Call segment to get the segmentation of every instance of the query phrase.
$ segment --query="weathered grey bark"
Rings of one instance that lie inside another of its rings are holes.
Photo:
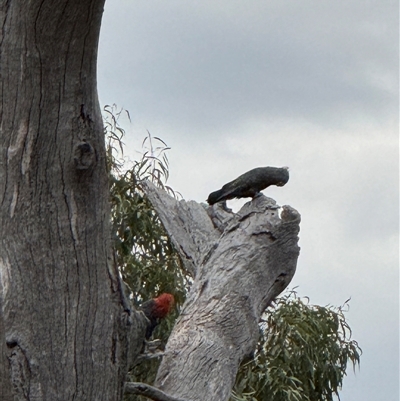
[[[10,388],[13,392],[13,400],[116,400],[121,399],[127,364],[127,333],[129,321],[121,303],[121,290],[114,265],[110,239],[108,192],[103,125],[97,97],[96,80],[97,47],[104,0],[0,0],[1,43],[0,112],[1,127],[0,148],[0,221],[1,233],[0,256],[0,303],[1,399],[10,400]]]
[[[125,394],[139,395],[144,396],[150,399],[158,401],[187,401],[185,400],[179,399],[168,395],[162,391],[154,387],[144,383],[136,382],[128,382],[125,386]]]
[[[155,385],[170,396],[191,401],[205,400],[226,401],[229,397],[240,362],[253,353],[258,337],[258,324],[261,314],[267,306],[290,282],[294,274],[299,253],[298,238],[300,216],[292,207],[284,206],[280,217],[279,209],[274,200],[261,196],[248,203],[236,214],[227,212],[218,204],[207,209],[195,202],[177,201],[150,183],[143,183],[145,190],[190,272],[194,274],[194,281],[188,297],[167,344],[166,351],[159,370]]]

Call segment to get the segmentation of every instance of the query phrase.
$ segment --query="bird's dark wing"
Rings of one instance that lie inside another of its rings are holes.
[[[235,182],[231,182],[226,184],[219,190],[211,193],[206,201],[211,205],[212,205],[218,202],[224,201],[232,199],[239,197],[243,197],[242,194],[247,192],[249,188],[246,184],[239,186],[235,186]],[[253,196],[251,195],[245,195],[248,196]]]
[[[159,319],[154,319],[156,320],[150,319],[150,323],[147,327],[146,330],[145,337],[148,341],[150,339],[153,333],[153,332],[159,323]]]
[[[224,185],[221,189],[210,194],[207,200],[210,205],[223,201],[235,198],[253,197],[262,190],[271,185],[275,185],[282,186],[288,181],[289,177],[287,169],[283,168],[267,167],[260,167],[251,170],[243,174],[234,180]]]
[[[153,312],[155,307],[155,303],[154,299],[149,299],[151,300],[146,301],[140,305],[138,309],[143,312],[146,317],[149,321],[149,323],[147,327],[145,336],[147,340],[151,337],[152,333],[159,322],[159,319],[155,318]]]
[[[139,310],[141,310],[145,315],[148,319],[150,319],[152,315],[152,313],[155,307],[155,303],[154,299],[151,299],[144,302],[139,306]]]

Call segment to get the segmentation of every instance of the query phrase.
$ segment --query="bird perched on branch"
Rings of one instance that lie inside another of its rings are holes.
[[[278,167],[260,167],[251,170],[245,173],[234,180],[226,184],[219,190],[211,193],[208,197],[207,202],[211,205],[220,202],[236,198],[252,197],[253,198],[259,195],[260,191],[272,185],[281,186],[285,185],[289,179],[288,167],[276,168]]]
[[[155,328],[160,322],[161,319],[165,318],[172,309],[174,304],[174,296],[168,293],[164,293],[159,296],[143,303],[138,309],[142,311],[149,321],[145,336],[147,340],[150,338]]]

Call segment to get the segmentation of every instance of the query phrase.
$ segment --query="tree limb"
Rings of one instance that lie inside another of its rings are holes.
[[[170,396],[161,390],[147,384],[138,382],[126,382],[125,385],[124,391],[126,394],[139,395],[144,396],[151,399],[155,401],[186,401],[182,399]]]
[[[194,202],[177,201],[147,181],[144,189],[183,260],[194,274],[194,281],[180,315],[169,339],[157,376],[155,384],[161,389],[177,397],[193,400],[211,399],[215,401],[225,401],[229,398],[238,368],[242,360],[253,353],[258,339],[259,328],[258,324],[262,313],[272,300],[284,290],[294,275],[299,253],[298,238],[300,214],[290,206],[279,207],[274,200],[262,195],[245,204],[238,213],[230,213],[219,204],[207,208]]]
[[[172,242],[179,253],[181,258],[188,273],[194,277],[197,272],[197,268],[203,261],[204,257],[216,243],[220,235],[220,231],[215,227],[205,211],[203,206],[194,201],[178,201],[163,191],[157,188],[150,181],[143,181],[141,186],[156,210]]]

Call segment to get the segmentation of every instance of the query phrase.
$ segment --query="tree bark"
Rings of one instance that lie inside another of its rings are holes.
[[[0,110],[1,130],[0,145],[0,220],[1,234],[0,257],[0,303],[1,378],[2,400],[116,400],[121,399],[127,364],[127,334],[129,321],[123,309],[121,290],[111,248],[107,177],[103,128],[96,87],[96,65],[98,39],[104,0],[0,0],[1,44]]]
[[[143,187],[186,265],[194,280],[187,299],[170,337],[157,376],[155,386],[170,396],[189,401],[205,400],[224,401],[229,399],[239,365],[244,358],[252,355],[259,337],[258,323],[262,313],[270,303],[290,282],[294,274],[299,253],[298,238],[300,214],[289,206],[283,206],[281,215],[275,201],[264,196],[260,196],[249,202],[236,214],[227,212],[218,204],[207,208],[194,202],[177,201],[150,183],[144,183]]]

